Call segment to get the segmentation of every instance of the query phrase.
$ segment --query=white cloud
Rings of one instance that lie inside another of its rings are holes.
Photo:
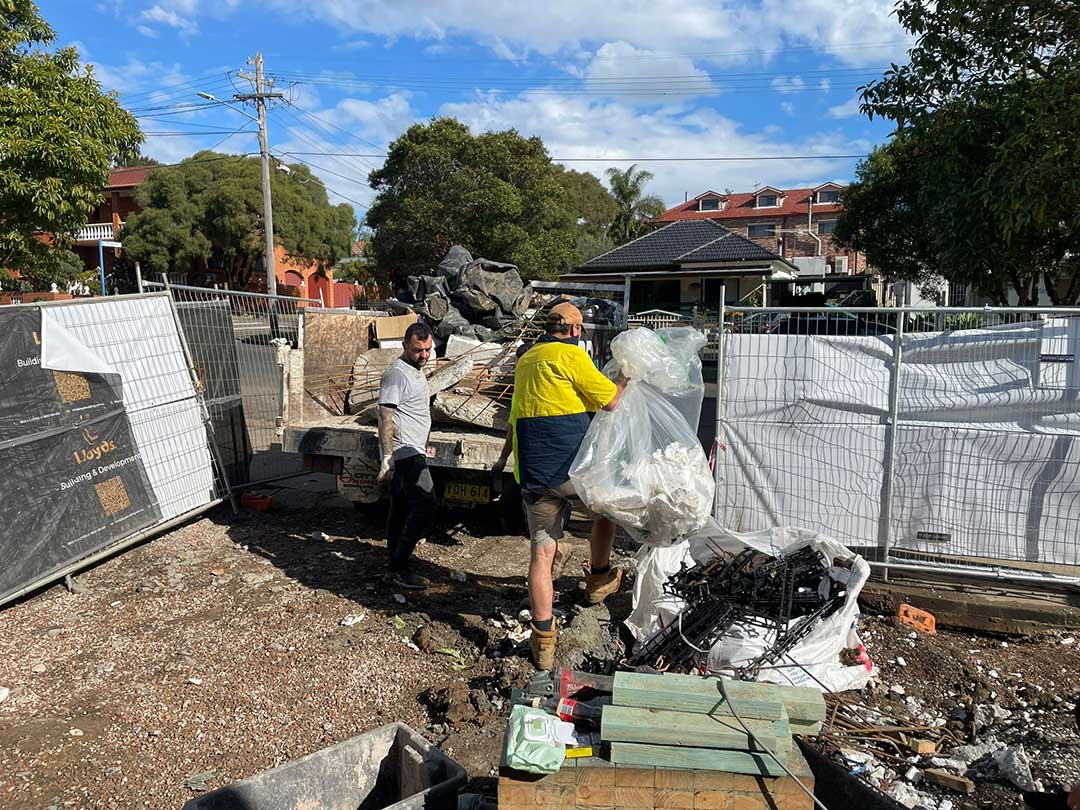
[[[826,93],[830,91],[831,87],[831,82],[829,78],[822,78],[819,84],[819,87],[821,91]]]
[[[605,168],[612,165],[624,167],[636,159],[699,156],[747,156],[747,161],[717,162],[642,162],[655,176],[648,189],[662,196],[670,206],[708,188],[750,189],[759,184],[795,187],[850,173],[854,160],[845,162],[820,160],[760,162],[756,155],[854,154],[866,152],[868,145],[835,132],[821,132],[797,139],[785,139],[783,128],[773,125],[755,133],[747,131],[715,110],[705,108],[689,111],[663,108],[644,112],[623,102],[526,93],[510,99],[487,94],[468,102],[444,104],[439,113],[457,117],[476,131],[516,128],[522,135],[540,135],[553,158],[566,160],[571,168],[590,171],[602,180]],[[588,163],[570,158],[603,158]]]
[[[727,64],[752,59],[759,62],[791,44],[821,48],[847,64],[876,65],[901,56],[904,49],[896,43],[905,36],[892,13],[893,0],[727,0],[655,0],[647,3],[630,0],[553,0],[524,10],[520,0],[461,0],[437,4],[427,0],[309,0],[301,5],[292,0],[266,0],[267,4],[290,18],[301,16],[319,19],[343,30],[381,36],[441,40],[465,35],[507,56],[520,57],[529,51],[548,55],[572,53],[588,43],[622,42],[639,49],[667,53],[699,54],[713,62]]]
[[[218,19],[223,19],[238,8],[242,0],[169,0],[158,0],[142,11],[138,18],[145,23],[152,23],[166,26],[174,29],[183,37],[191,37],[199,32],[197,20],[200,15],[208,14]],[[140,33],[145,33],[142,28],[137,26]]]
[[[136,28],[137,32],[146,37],[153,39],[157,39],[160,35],[157,30],[145,25],[137,25]]]
[[[677,90],[681,97],[712,94],[715,90],[708,72],[697,68],[689,57],[636,48],[625,42],[612,42],[600,47],[583,72],[589,92],[625,98],[628,89],[642,94],[630,97],[639,103],[659,102],[671,98],[664,95],[664,90]],[[646,92],[654,88],[656,93]]]
[[[794,116],[795,110],[794,105],[790,102],[785,101],[781,102],[780,106],[783,112],[790,116]]]
[[[410,103],[408,93],[396,92],[375,101],[352,98],[348,98],[339,102],[329,115],[319,115],[324,118],[328,117],[336,124],[344,129],[358,134],[371,141],[382,144],[388,143],[399,135],[416,120],[417,116]]]
[[[770,83],[772,87],[782,94],[787,94],[801,91],[805,89],[806,85],[805,81],[799,76],[787,77],[783,76],[779,76]]]
[[[860,115],[860,100],[858,96],[854,96],[847,101],[839,105],[829,108],[829,114],[831,118],[841,119],[853,117]]]
[[[193,18],[184,16],[173,10],[160,5],[156,5],[143,11],[139,18],[148,22],[161,24],[176,29],[181,35],[188,36],[193,35],[198,32],[198,27]]]

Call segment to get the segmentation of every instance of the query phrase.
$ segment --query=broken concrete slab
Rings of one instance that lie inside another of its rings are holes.
[[[472,356],[464,356],[442,365],[428,378],[429,392],[434,395],[458,384],[472,371],[475,364]]]
[[[473,393],[465,394],[443,391],[435,396],[432,407],[432,417],[434,421],[455,424],[465,424],[504,432],[508,425],[509,409],[507,405],[482,395]]]

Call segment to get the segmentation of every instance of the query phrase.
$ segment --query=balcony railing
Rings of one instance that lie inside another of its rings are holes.
[[[112,221],[105,223],[89,223],[77,231],[75,240],[79,243],[95,243],[102,240],[111,240],[115,239],[115,233]]]

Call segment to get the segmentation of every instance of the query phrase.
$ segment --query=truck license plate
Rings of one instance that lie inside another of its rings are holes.
[[[445,500],[449,500],[467,503],[485,504],[491,501],[490,485],[474,484],[462,482],[450,481],[446,483],[443,496]]]

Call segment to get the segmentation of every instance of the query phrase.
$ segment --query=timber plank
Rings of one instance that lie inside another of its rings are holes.
[[[622,742],[611,742],[611,760],[619,765],[654,765],[658,768],[715,770],[741,774],[756,774],[768,776],[781,776],[786,773],[770,754],[739,751],[654,745]]]
[[[620,672],[615,675],[613,694],[613,704],[619,706],[733,716],[732,709],[723,698],[714,679],[706,679],[693,676],[681,676],[678,682],[673,684],[669,675],[655,675],[640,673]],[[787,717],[783,703],[777,700],[759,699],[733,699],[736,712],[744,719],[751,719],[775,721]]]
[[[748,720],[744,721],[752,733],[756,743],[737,721],[730,717],[619,706],[604,706],[601,725],[601,740],[706,748],[756,750],[790,751],[791,743],[786,721],[776,722]]]

